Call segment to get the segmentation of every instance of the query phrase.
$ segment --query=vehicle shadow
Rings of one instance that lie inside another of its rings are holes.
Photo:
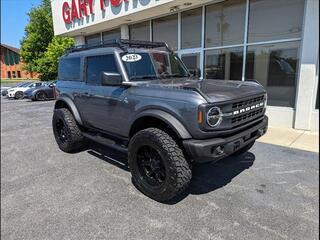
[[[215,163],[195,164],[193,168],[193,175],[189,187],[185,192],[173,199],[165,203],[172,205],[177,203],[181,201],[189,195],[199,195],[208,193],[216,190],[225,186],[231,182],[233,178],[234,178],[244,171],[252,166],[255,160],[255,155],[250,152],[245,153],[245,154],[237,156],[232,156],[221,160]]]
[[[109,147],[96,143],[90,143],[85,150],[91,155],[100,159],[121,169],[126,171],[130,171],[129,168],[128,163],[127,154],[117,151]]]
[[[244,154],[239,156],[232,156],[221,160],[215,163],[195,164],[193,167],[192,172],[193,174],[191,182],[188,189],[183,193],[171,200],[163,203],[165,204],[172,205],[177,204],[189,195],[199,195],[208,193],[216,190],[225,186],[232,181],[233,178],[237,176],[244,171],[252,166],[255,160],[255,156],[252,152],[248,152]],[[89,154],[126,171],[130,171],[128,165],[127,154],[120,152],[108,147],[96,143],[88,145],[87,151]]]

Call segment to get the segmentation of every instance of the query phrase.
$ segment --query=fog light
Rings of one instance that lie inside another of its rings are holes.
[[[219,146],[215,148],[214,147],[211,149],[211,153],[216,156],[219,156],[224,154],[224,147],[223,146]]]

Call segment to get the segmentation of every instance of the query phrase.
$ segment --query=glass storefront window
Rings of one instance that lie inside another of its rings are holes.
[[[181,57],[181,59],[185,65],[188,69],[190,73],[191,73],[195,76],[201,76],[200,63],[200,53],[194,53],[190,54],[183,54]]]
[[[98,34],[90,35],[85,37],[85,40],[86,44],[93,44],[101,42],[101,35],[99,32]]]
[[[150,21],[145,21],[147,22],[144,22],[132,25],[129,26],[130,35],[130,39],[133,40],[137,40],[150,41]]]
[[[304,9],[304,0],[251,0],[250,3],[249,19],[249,23],[248,42],[254,42],[275,40],[293,38],[301,37]]]
[[[205,41],[206,47],[210,47],[223,46],[237,44],[242,44],[244,40],[245,19],[246,7],[246,0],[231,0],[220,3],[211,5],[206,7],[206,32]]]
[[[178,14],[168,16],[153,20],[153,41],[158,42],[166,42],[173,50],[177,50],[178,48]]]
[[[198,8],[198,9],[191,10],[183,12],[182,11],[181,18],[181,45],[182,49],[191,48],[197,48],[201,47],[201,43],[202,21],[202,8]]]
[[[315,108],[318,109],[319,109],[319,87],[318,87],[316,100],[316,104]]]
[[[117,39],[121,38],[121,33],[120,29],[113,29],[115,30],[106,31],[108,32],[103,32],[102,35],[103,41],[105,41]]]
[[[205,77],[208,79],[235,80],[242,80],[243,54],[243,48],[225,48],[227,49],[211,50],[205,52]]]
[[[295,105],[297,69],[299,46],[299,42],[290,42],[286,43],[282,43],[263,45],[249,46],[247,51],[246,74],[246,79],[254,79],[258,81],[267,89],[268,95],[268,105],[275,106],[294,107]]]

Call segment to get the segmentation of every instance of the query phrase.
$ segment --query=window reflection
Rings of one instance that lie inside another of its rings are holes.
[[[201,46],[201,42],[202,22],[202,8],[198,8],[198,9],[191,10],[184,12],[182,12],[181,17],[181,46],[183,49],[190,48],[197,48]]]
[[[211,50],[205,52],[205,74],[206,78],[214,79],[235,80],[241,80],[242,76],[243,54],[243,48],[228,48],[230,49]]]
[[[150,21],[145,21],[147,22],[144,22],[136,24],[129,26],[130,34],[130,39],[133,40],[138,40],[149,41],[150,39]]]
[[[179,15],[176,14],[153,20],[153,41],[160,42],[164,42],[168,43],[171,48],[175,50],[177,50],[178,46],[178,16]]]
[[[121,33],[120,29],[116,29],[112,30],[105,32],[102,33],[103,41],[105,41],[117,39],[121,38]]]
[[[301,37],[302,24],[303,20],[304,6],[304,0],[250,0],[249,25],[248,42],[254,42],[276,40],[290,38],[294,38]]]
[[[206,7],[206,47],[210,47],[230,45],[243,43],[244,37],[245,22],[246,2],[245,0],[230,0],[218,4],[214,4]]]
[[[86,36],[85,39],[86,44],[91,44],[100,43],[101,41],[101,36],[99,32],[98,34],[90,35],[91,36]]]
[[[193,54],[183,54],[181,58],[186,67],[188,68],[189,72],[195,76],[201,77],[200,62],[200,53],[195,53]]]
[[[258,80],[268,91],[268,105],[279,106],[294,107],[295,103],[296,82],[297,74],[298,50],[299,42],[291,42],[289,43],[282,43],[267,45],[252,46],[248,47],[246,67],[246,78]]]

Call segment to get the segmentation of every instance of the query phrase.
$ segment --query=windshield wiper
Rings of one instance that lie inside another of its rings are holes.
[[[130,80],[136,80],[143,79],[141,80],[148,79],[158,79],[158,77],[154,75],[155,76],[150,76],[146,75],[144,76],[134,76],[130,77]]]

